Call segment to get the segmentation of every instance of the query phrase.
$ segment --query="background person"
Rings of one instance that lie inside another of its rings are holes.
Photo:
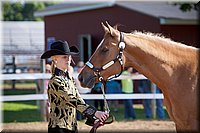
[[[151,90],[151,81],[147,79],[143,79],[145,80],[140,80],[138,89],[140,93],[152,93]],[[147,119],[151,119],[153,118],[152,109],[152,102],[151,104],[152,100],[150,99],[144,99],[143,102],[143,104],[145,116]],[[163,100],[161,99],[156,99],[156,113],[158,118],[160,119],[164,119],[165,117],[165,113],[163,107]],[[156,85],[156,93],[161,93],[161,91]]]
[[[75,67],[74,66],[74,71],[79,73],[83,67],[84,66],[84,62],[83,61],[79,61]]]
[[[44,59],[51,58],[52,60],[51,70],[52,76],[48,84],[48,97],[50,104],[50,111],[48,127],[48,132],[51,133],[56,133],[54,132],[61,133],[74,133],[78,132],[77,126],[76,113],[76,109],[82,113],[87,117],[87,119],[86,124],[91,125],[93,125],[96,121],[97,117],[100,121],[104,121],[108,118],[108,114],[104,112],[99,111],[95,108],[85,103],[83,99],[81,97],[76,87],[76,85],[74,79],[70,74],[68,70],[71,62],[70,57],[72,55],[78,54],[78,50],[75,46],[70,47],[66,41],[57,41],[51,44],[51,49],[42,54],[41,58]]]
[[[165,117],[165,112],[163,106],[163,99],[156,99],[156,112],[158,119],[164,119]],[[161,89],[157,86],[156,87],[156,92],[157,94],[162,93]]]
[[[101,88],[103,84],[101,82],[97,82],[99,83],[96,83],[94,87],[92,88],[91,93],[92,94],[103,94],[102,89]],[[104,100],[98,99],[94,99],[94,104],[95,108],[96,108],[102,111],[104,110]]]
[[[91,93],[91,89],[87,88],[83,88],[80,84],[80,81],[78,79],[78,75],[82,69],[84,65],[84,62],[83,61],[79,61],[75,67],[74,68],[74,72],[77,77],[75,79],[75,83],[76,81],[77,88],[80,94],[90,94]],[[85,118],[84,117],[81,113],[77,111],[77,120],[81,120]],[[90,101],[92,100],[85,100],[85,103],[90,104],[91,104]]]
[[[107,81],[106,86],[106,88],[105,93],[108,94],[120,94],[121,92],[121,88],[120,83],[114,80],[110,80],[112,81]],[[119,103],[118,102],[120,101],[116,100],[108,100],[108,103],[110,107],[114,109],[114,112],[117,112],[118,111],[118,107]]]
[[[131,99],[126,99],[124,100],[124,104],[125,108],[124,106],[125,111],[124,114],[125,120],[131,120],[136,118],[136,116],[133,106],[133,100]],[[133,92],[134,87],[133,84],[133,80],[131,79],[123,79],[121,80],[122,86],[122,93],[128,94],[132,94]],[[131,74],[133,70],[133,69],[134,68],[130,67],[128,68],[124,71],[121,73],[124,75],[131,75]]]
[[[74,71],[75,75],[77,75],[76,79],[75,77],[75,83],[76,81],[77,88],[80,94],[87,94],[91,93],[91,89],[89,88],[84,88],[80,85],[80,81],[78,79],[78,75],[81,71],[84,65],[84,62],[82,61],[80,61],[76,64],[78,65],[74,67]]]

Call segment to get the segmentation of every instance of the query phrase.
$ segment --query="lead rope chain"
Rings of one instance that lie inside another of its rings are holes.
[[[111,112],[110,111],[107,100],[106,99],[105,93],[106,85],[106,81],[100,81],[103,83],[101,87],[102,93],[103,91],[104,104],[104,111],[107,113]]]
[[[104,102],[104,111],[107,113],[111,112],[110,111],[107,101],[105,96],[106,82],[105,80],[100,80],[102,83],[101,89],[103,94]],[[93,127],[90,131],[90,133],[96,133],[97,128],[101,126],[101,121],[99,120]],[[106,123],[105,121],[104,124]],[[110,123],[112,123],[111,121]],[[113,122],[113,119],[112,120]]]

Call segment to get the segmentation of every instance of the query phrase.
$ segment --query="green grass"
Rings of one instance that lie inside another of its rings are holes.
[[[40,112],[36,104],[36,101],[22,101],[18,102],[4,102],[3,105],[3,121],[4,123],[15,122],[34,122],[41,121],[40,114]]]
[[[36,80],[22,81],[20,81],[16,80],[15,83],[15,88],[18,89],[36,89],[37,85],[36,84]],[[11,89],[12,87],[12,81],[4,81],[3,83],[2,81],[1,88],[7,89]]]
[[[3,111],[2,109],[3,115],[3,121],[4,123],[15,122],[34,122],[41,121],[40,112],[40,111],[37,105],[37,101],[13,101],[11,102],[4,102],[2,103]],[[2,93],[4,95],[12,95],[35,94],[36,92],[36,90],[34,89],[14,89],[16,90],[8,89],[4,89]]]
[[[37,105],[37,101],[18,101],[14,102],[6,102],[2,103],[3,110],[3,121],[4,123],[17,122],[37,122],[42,121],[40,111]],[[8,89],[4,89],[3,92],[4,95],[10,95],[29,94],[34,94],[37,92],[33,89],[25,89],[17,90],[19,89],[14,90]],[[114,108],[110,107],[111,113],[113,115],[114,115],[116,120],[119,121],[123,121],[124,119],[124,107],[123,102],[117,106],[118,110],[117,112],[113,112]],[[134,108],[136,115],[136,119],[145,120],[146,120],[144,113],[143,106],[140,104],[134,104]],[[169,118],[165,109],[166,119],[167,121]],[[92,105],[92,102],[91,103]]]

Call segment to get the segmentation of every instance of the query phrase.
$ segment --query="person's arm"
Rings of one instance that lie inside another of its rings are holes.
[[[109,115],[110,114],[100,111],[99,111],[94,107],[85,103],[85,102],[82,98],[79,92],[78,91],[75,80],[73,78],[73,82],[75,87],[77,99],[79,101],[77,105],[77,110],[81,112],[86,118],[87,116],[87,119],[85,123],[86,124],[92,126],[93,126],[95,121],[98,119],[103,122],[104,121],[106,120]],[[85,107],[82,106],[85,105]]]

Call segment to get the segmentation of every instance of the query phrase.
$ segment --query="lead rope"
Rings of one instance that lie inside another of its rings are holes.
[[[101,89],[103,93],[104,103],[104,111],[107,113],[111,112],[110,111],[107,100],[106,99],[105,93],[106,85],[106,81],[105,80],[101,80],[102,84]],[[102,122],[100,120],[95,124],[94,125],[90,131],[90,133],[96,133],[97,128],[101,126],[102,126]],[[103,124],[109,124],[113,122],[114,120],[114,116],[109,115],[111,116],[108,117],[112,117],[112,120],[109,122],[104,121]]]
[[[104,81],[101,81],[103,85],[101,87],[102,93],[103,91],[104,104],[104,111],[107,113],[111,112],[110,111],[107,100],[106,99],[105,93],[106,85],[106,81],[102,80]]]
[[[87,66],[94,71],[94,74],[98,77],[100,82],[102,82],[103,86],[103,88],[101,85],[101,89],[103,93],[104,103],[104,108],[105,112],[110,113],[110,110],[105,96],[106,82],[106,81],[110,80],[109,81],[114,78],[116,78],[120,76],[123,70],[123,63],[122,59],[123,59],[122,57],[123,51],[125,47],[124,36],[123,32],[120,32],[120,37],[119,50],[120,48],[117,58],[107,63],[107,64],[100,68],[95,68],[93,64],[89,61],[86,63],[86,67]],[[102,76],[100,74],[101,71],[104,70],[114,64],[117,60],[120,62],[121,68],[121,72],[118,74],[114,74],[116,75],[112,76],[106,80],[104,80]],[[101,126],[102,124],[101,120],[100,122],[99,120],[97,123],[93,125],[93,127],[90,131],[90,133],[96,133],[97,128]],[[115,116],[110,115],[109,116],[105,122],[104,120],[103,124],[109,124],[113,122],[115,118],[113,117]],[[112,118],[110,122],[107,121],[109,118]]]

